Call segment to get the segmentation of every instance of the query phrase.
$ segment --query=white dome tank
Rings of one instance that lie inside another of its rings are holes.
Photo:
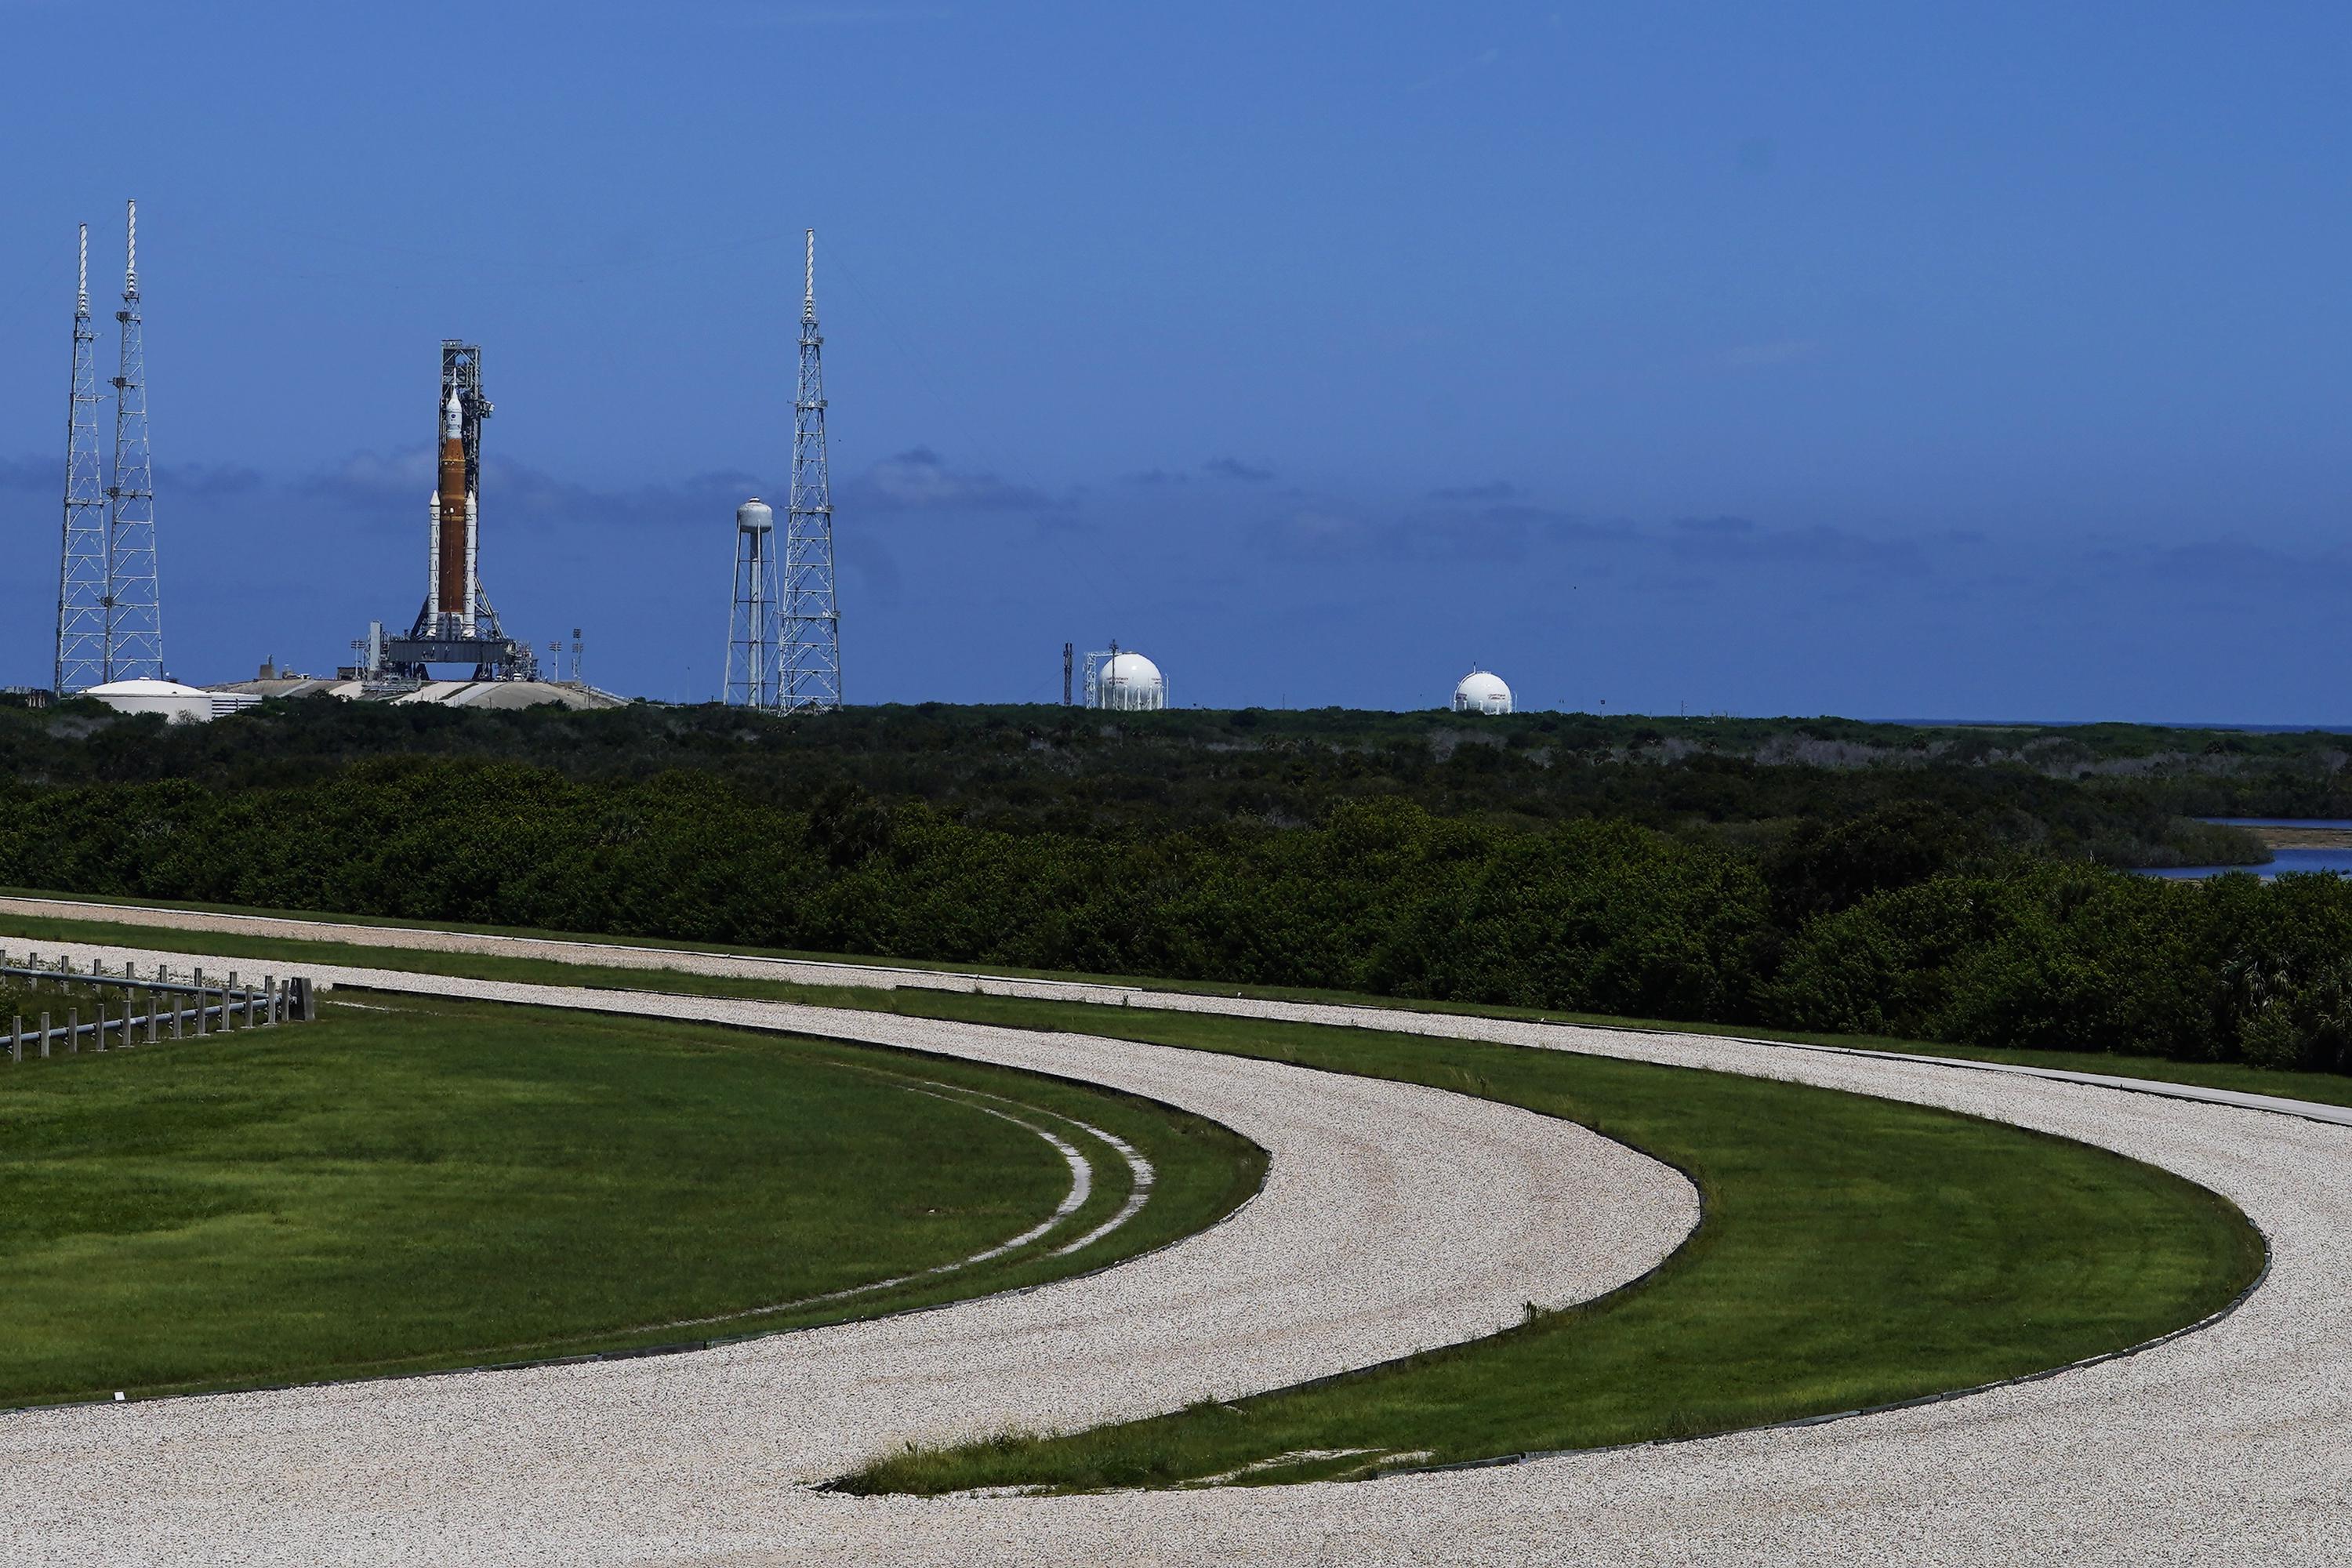
[[[1120,651],[1104,661],[1097,674],[1097,706],[1101,709],[1125,710],[1159,710],[1167,706],[1167,681],[1154,662],[1138,653]]]
[[[1495,674],[1474,668],[1455,685],[1451,706],[1454,711],[1497,715],[1510,714],[1513,710],[1513,697],[1508,685]]]

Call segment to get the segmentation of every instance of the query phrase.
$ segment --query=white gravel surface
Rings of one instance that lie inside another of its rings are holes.
[[[2083,1140],[2170,1168],[2234,1199],[2270,1237],[2273,1261],[2264,1286],[2222,1323],[2143,1353],[1965,1400],[1812,1426],[1360,1485],[1053,1499],[846,1500],[789,1486],[793,1466],[911,1430],[933,1434],[943,1401],[1036,1403],[1026,1378],[1073,1405],[1119,1405],[1130,1363],[1088,1355],[1045,1372],[992,1320],[998,1302],[803,1337],[874,1371],[841,1408],[823,1366],[776,1375],[767,1346],[613,1366],[22,1415],[0,1421],[0,1561],[16,1562],[906,1563],[2340,1563],[2352,1560],[2352,1130],[2294,1116],[1971,1066],[1722,1039],[1150,993],[1151,1004],[1490,1039],[1783,1079],[1962,1110]],[[1192,1058],[1210,1080],[1240,1074],[1237,1116],[1181,1064],[1159,1095],[1238,1125],[1276,1152],[1275,1181],[1292,1181],[1286,1139],[1320,1133],[1370,1159],[1395,1135],[1358,1080],[1303,1075],[1296,1089],[1267,1090],[1235,1060]],[[1276,1205],[1272,1188],[1234,1221],[1166,1254],[1014,1301],[1048,1303],[1139,1279],[1153,1319],[1227,1285],[1197,1267]],[[1349,1232],[1235,1321],[1222,1365],[1251,1369],[1254,1330],[1295,1346],[1294,1313],[1318,1320],[1317,1344],[1350,1314],[1322,1310],[1327,1275],[1388,1235]],[[1334,1192],[1298,1202],[1311,1229],[1332,1203],[1376,1227],[1412,1225],[1420,1187],[1466,1156],[1451,1124],[1421,1150],[1411,1202]],[[1463,1197],[1462,1230],[1436,1245],[1461,1254],[1502,1242],[1475,1214],[1517,1199],[1507,1180]],[[1575,1221],[1590,1227],[1605,1209],[1659,1215],[1656,1166],[1628,1162],[1625,1186]],[[1087,1053],[1086,1069],[1027,1062],[1103,1080],[1150,1048],[1042,1036]],[[1079,988],[960,976],[956,984],[1064,996]],[[468,992],[483,984],[385,974],[385,988]],[[796,1026],[853,1036],[872,1016],[828,1013]],[[1297,1121],[1280,1135],[1242,1118],[1272,1100]],[[1477,1144],[1498,1141],[1486,1119],[1457,1110]],[[681,1015],[748,1006],[672,997]],[[345,937],[345,931],[285,922],[288,935]],[[1549,1168],[1529,1152],[1522,1180]]]
[[[333,984],[707,1020],[925,1049],[1096,1081],[1209,1115],[1259,1142],[1272,1155],[1265,1190],[1223,1223],[1171,1247],[1087,1278],[920,1314],[789,1334],[692,1354],[573,1366],[47,1411],[0,1416],[0,1563],[587,1563],[661,1561],[690,1547],[790,1544],[831,1503],[805,1489],[908,1439],[950,1440],[1009,1428],[1085,1426],[1252,1392],[1478,1336],[1518,1321],[1528,1302],[1559,1306],[1601,1294],[1655,1266],[1697,1223],[1697,1195],[1680,1173],[1581,1128],[1510,1107],[1420,1088],[1178,1048],[781,1004],[520,984],[313,966],[304,972]],[[42,952],[222,971],[251,961],[100,948],[43,946]],[[141,1049],[203,1050],[193,1041]]]

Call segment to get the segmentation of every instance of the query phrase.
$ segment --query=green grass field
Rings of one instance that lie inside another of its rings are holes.
[[[341,992],[320,1023],[0,1068],[0,1279],[6,1279],[6,1331],[0,1334],[0,1405],[463,1365],[747,1333],[914,1307],[1098,1267],[1211,1224],[1256,1189],[1263,1153],[1214,1123],[1107,1090],[973,1064],[703,1026]],[[1069,1166],[1048,1143],[982,1107],[1012,1111],[1079,1146],[1094,1166],[1095,1194],[1048,1241],[986,1264],[827,1302],[808,1299],[959,1261],[1046,1218],[1070,1190]],[[1152,1200],[1121,1230],[1067,1260],[1044,1255],[1118,1210],[1131,1188],[1124,1160],[1056,1115],[1082,1121],[1136,1144],[1158,1167]]]
[[[1003,1484],[1068,1489],[1164,1485],[1234,1473],[1254,1484],[1365,1474],[1383,1464],[1454,1462],[1514,1452],[1696,1436],[1975,1385],[2137,1343],[2199,1320],[2230,1302],[2260,1270],[2261,1238],[2230,1204],[2175,1176],[2095,1149],[1939,1110],[1792,1085],[1596,1058],[1373,1032],[1104,1008],[1073,1020],[1070,1008],[1027,1003],[1045,1023],[1432,1084],[1573,1119],[1680,1166],[1702,1187],[1707,1212],[1697,1235],[1650,1278],[1596,1303],[1536,1317],[1516,1331],[1331,1383],[1069,1436],[1013,1435],[947,1451],[908,1451],[847,1480],[847,1490],[929,1492]]]
[[[900,960],[873,961],[745,947],[709,947],[684,942],[394,920],[119,900],[110,901],[140,907],[262,914],[291,919],[546,938],[681,951],[711,951],[832,962],[873,962],[901,969],[958,970],[1028,978],[1074,979],[1148,990],[1209,992],[1213,994],[1827,1045],[2077,1070],[2352,1105],[2352,1075],[2252,1068],[2240,1063],[2183,1061],[2107,1053],[2077,1053],[1964,1046],[1864,1036],[1848,1036],[1369,995],[1300,988],[1198,984],[1116,975],[1055,974],[984,965],[954,966]],[[765,997],[923,1015],[934,1009],[920,992],[893,993],[861,987],[811,986],[627,968],[370,947],[362,943],[278,939],[226,932],[191,932],[96,921],[47,919],[0,912],[0,941],[37,944],[40,940],[82,942],[168,950],[195,946],[226,955],[535,982]],[[26,897],[70,897],[26,891]]]
[[[2137,1343],[2225,1305],[2260,1268],[2260,1239],[2228,1204],[2166,1173],[2078,1145],[1929,1110],[1784,1084],[1594,1058],[1394,1034],[929,991],[804,986],[554,963],[8,918],[0,928],[35,938],[100,941],[505,979],[746,995],[1138,1038],[1423,1082],[1577,1120],[1678,1165],[1701,1184],[1708,1205],[1703,1227],[1655,1276],[1599,1303],[1535,1318],[1518,1331],[1312,1389],[1276,1393],[1084,1435],[1006,1437],[957,1451],[904,1455],[852,1481],[860,1489],[935,1490],[998,1483],[1084,1487],[1177,1483],[1238,1471],[1257,1483],[1362,1472],[1372,1467],[1702,1434],[1970,1385]],[[2287,1075],[2260,1075],[2274,1093]]]

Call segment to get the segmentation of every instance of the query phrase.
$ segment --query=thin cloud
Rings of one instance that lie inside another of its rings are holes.
[[[1268,481],[1276,477],[1273,468],[1251,464],[1235,458],[1224,457],[1209,460],[1202,465],[1204,471],[1217,478],[1243,482],[1256,483]]]
[[[63,458],[0,458],[0,489],[17,490],[37,490],[53,488],[62,498],[65,474]]]
[[[1748,518],[1724,516],[1677,521],[1668,531],[1665,542],[1668,553],[1677,561],[1700,565],[1731,563],[1848,566],[1891,575],[1920,575],[1929,570],[1926,556],[1915,541],[1874,539],[1822,524],[1795,530],[1768,530]]]
[[[1440,488],[1428,492],[1429,499],[1441,501],[1474,503],[1490,503],[1512,500],[1521,494],[1517,487],[1507,481],[1496,480],[1470,486]]]
[[[257,470],[239,465],[174,464],[157,468],[154,484],[160,496],[224,497],[253,493],[263,486],[263,478]]]
[[[939,453],[928,447],[917,447],[879,460],[844,487],[843,499],[851,506],[875,512],[900,512],[1055,510],[1065,503],[1039,490],[1010,482],[992,474],[952,469]]]

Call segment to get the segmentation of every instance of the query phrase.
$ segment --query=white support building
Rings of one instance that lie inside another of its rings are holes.
[[[98,700],[125,714],[157,713],[172,723],[206,721],[258,703],[263,699],[249,693],[209,690],[165,679],[124,679],[91,687],[78,694]]]

